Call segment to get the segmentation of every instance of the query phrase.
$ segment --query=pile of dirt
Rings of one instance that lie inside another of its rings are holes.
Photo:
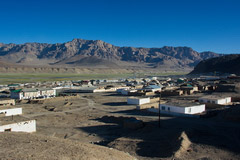
[[[45,106],[44,108],[49,111],[56,111],[56,107],[52,106]]]
[[[179,137],[177,141],[177,142],[174,143],[179,143],[179,147],[177,151],[174,153],[174,157],[176,158],[180,158],[182,154],[186,153],[188,150],[191,144],[191,142],[188,138],[188,137],[185,132],[182,132],[182,133]]]
[[[64,106],[71,106],[73,103],[66,101],[64,104]]]
[[[43,136],[35,134],[17,133],[0,133],[0,159],[53,159],[62,160],[73,159],[100,160],[104,160],[108,159],[110,160],[114,159],[125,160],[131,160],[135,159],[135,158],[126,153],[113,149],[95,145],[91,144],[83,143],[78,142],[69,140]]]

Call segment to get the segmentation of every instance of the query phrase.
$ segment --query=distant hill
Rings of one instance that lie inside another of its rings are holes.
[[[203,73],[216,72],[227,73],[236,74],[240,75],[240,54],[230,54],[232,55],[227,55],[219,57],[209,59],[201,61],[194,69],[190,74],[196,74]]]
[[[117,68],[163,68],[167,70],[171,70],[180,69],[184,70],[186,68],[191,69],[202,60],[214,57],[218,57],[220,55],[212,52],[198,52],[189,47],[171,47],[165,46],[161,48],[146,48],[124,47],[120,47],[104,42],[100,40],[93,40],[73,39],[71,42],[53,44],[41,43],[9,44],[0,43],[0,59],[2,62],[16,65],[39,66],[46,66],[69,67],[78,67]]]

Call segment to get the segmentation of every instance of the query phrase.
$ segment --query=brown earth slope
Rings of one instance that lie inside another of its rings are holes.
[[[111,159],[120,160],[131,160],[135,159],[135,158],[126,153],[113,149],[95,145],[68,140],[38,135],[37,134],[17,133],[0,133],[0,159],[13,159],[17,160],[24,159],[45,159],[50,160],[48,159],[65,160],[75,159],[88,160],[113,160]]]

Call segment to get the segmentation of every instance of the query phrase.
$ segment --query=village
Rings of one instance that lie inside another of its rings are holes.
[[[142,129],[147,128],[151,130],[164,127],[164,123],[171,120],[180,118],[179,122],[184,120],[188,123],[200,123],[201,120],[207,120],[208,123],[215,122],[216,118],[226,111],[239,107],[240,101],[239,91],[240,77],[233,75],[226,76],[201,76],[197,77],[179,76],[168,76],[156,77],[152,76],[141,78],[111,79],[93,80],[66,81],[44,82],[17,84],[0,85],[0,132],[23,132],[40,134],[49,136],[53,136],[65,139],[79,140],[84,142],[111,147],[128,152],[132,155],[141,159],[148,158],[150,154],[139,154],[136,148],[132,150],[116,143],[126,143],[118,139],[127,134],[135,133]],[[240,122],[239,116],[231,115],[225,115],[220,121]],[[164,155],[151,155],[151,158],[156,157],[167,157],[176,152],[172,150],[170,154]],[[117,133],[120,128],[113,128],[112,123],[123,129],[121,134]],[[105,126],[112,128],[110,132]],[[120,142],[115,142],[116,138]]]

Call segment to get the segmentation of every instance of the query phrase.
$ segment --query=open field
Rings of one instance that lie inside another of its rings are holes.
[[[1,74],[0,77],[0,83],[6,84],[9,83],[18,83],[33,82],[52,81],[58,81],[75,80],[100,79],[113,78],[128,77],[132,75],[133,74],[128,73],[122,74],[107,74],[109,73],[103,74],[53,74],[40,73],[38,74],[29,74],[25,73],[21,74],[12,73],[9,73],[5,74]]]
[[[222,121],[215,119],[178,118],[164,115],[161,115],[161,128],[158,128],[158,115],[144,111],[135,110],[135,106],[126,104],[127,97],[118,95],[114,93],[84,93],[77,96],[65,97],[59,97],[37,102],[33,104],[23,101],[16,107],[23,107],[23,117],[37,119],[37,132],[32,135],[45,135],[46,137],[53,137],[60,138],[62,143],[66,140],[82,143],[88,143],[105,146],[116,149],[120,151],[126,152],[140,160],[155,159],[206,159],[240,159],[240,139],[239,135],[240,131],[240,125],[237,123]],[[130,117],[134,117],[143,121],[144,125],[142,128],[134,129],[125,128],[121,121]],[[26,148],[29,143],[22,143],[22,149]],[[0,148],[2,150],[4,146],[3,144]],[[0,141],[4,140],[0,136]]]
[[[34,82],[53,81],[57,81],[76,80],[81,80],[100,79],[108,79],[119,78],[138,77],[145,77],[151,74],[141,73],[94,73],[89,74],[85,73],[75,73],[77,74],[70,73],[72,74],[64,73],[50,73],[52,74],[45,73],[1,73],[0,76],[0,84],[19,83]],[[178,75],[186,74],[187,73],[181,72],[171,72],[167,73],[155,73],[150,75],[157,76]]]

